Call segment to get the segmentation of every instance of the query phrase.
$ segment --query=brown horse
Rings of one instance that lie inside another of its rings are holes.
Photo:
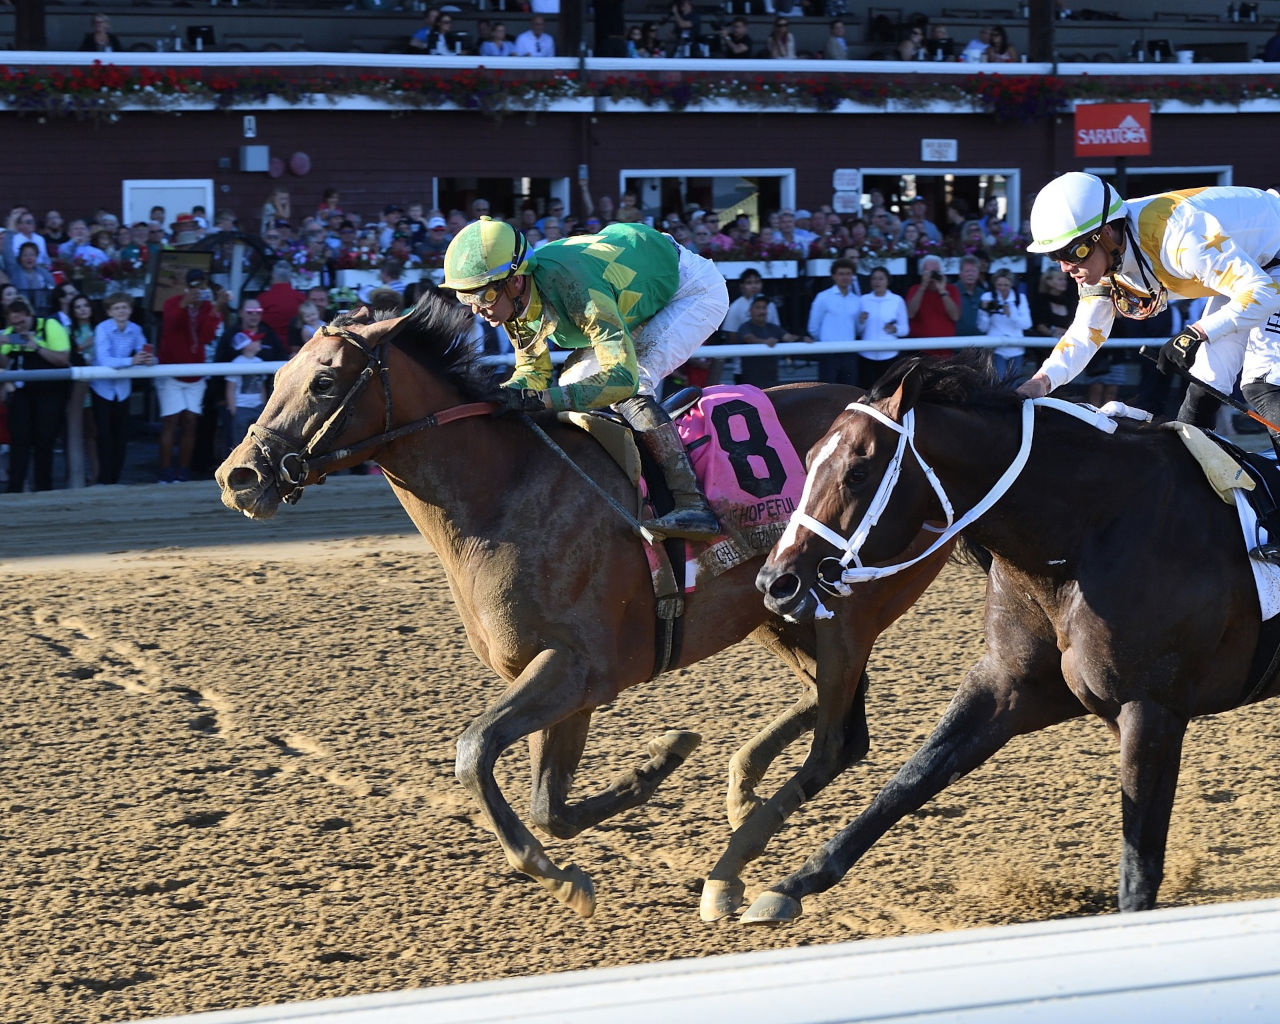
[[[493,404],[467,405],[493,386],[462,337],[471,319],[462,307],[430,294],[404,317],[374,321],[363,311],[315,335],[277,375],[273,395],[248,435],[217,471],[225,505],[263,519],[329,472],[373,455],[410,517],[441,560],[474,653],[508,684],[500,697],[465,730],[457,745],[456,774],[481,807],[510,862],[584,917],[595,910],[594,884],[580,868],[555,865],[505,800],[492,775],[499,754],[522,737],[528,737],[532,764],[531,820],[545,831],[563,839],[646,800],[698,743],[696,734],[673,731],[650,743],[648,763],[616,780],[605,792],[570,803],[569,789],[586,741],[592,710],[654,674],[656,600],[641,541],[574,469],[581,466],[614,499],[626,502],[630,484],[594,440],[546,415],[535,418],[569,458],[554,453],[520,417],[492,417]],[[875,637],[913,602],[943,565],[940,557],[844,606],[833,628],[822,630],[769,617],[752,585],[760,558],[701,583],[687,598],[678,668],[695,663],[751,635],[795,671],[807,689],[796,703],[741,749],[731,761],[728,806],[735,833],[704,892],[702,912],[707,920],[725,916],[741,905],[740,868],[759,853],[787,816],[869,748],[864,709],[866,659]],[[860,390],[818,385],[782,388],[771,395],[792,443],[806,448]],[[765,803],[753,793],[769,763],[791,742],[812,728],[815,742],[800,772]]]
[[[779,921],[799,915],[803,896],[832,887],[894,823],[991,757],[1011,738],[1090,712],[1104,720],[1119,739],[1123,834],[1119,887],[1120,910],[1150,909],[1157,899],[1185,729],[1193,716],[1216,713],[1276,694],[1276,681],[1246,685],[1260,630],[1260,607],[1236,513],[1209,489],[1199,468],[1172,431],[1123,425],[1111,435],[1058,409],[1025,403],[972,360],[938,364],[919,356],[890,371],[865,401],[838,418],[810,464],[805,503],[759,573],[758,584],[777,613],[804,613],[806,584],[854,592],[909,559],[899,556],[925,521],[945,515],[949,502],[965,528],[965,537],[993,556],[987,587],[984,656],[968,673],[934,733],[856,820],[747,910],[744,921]]]

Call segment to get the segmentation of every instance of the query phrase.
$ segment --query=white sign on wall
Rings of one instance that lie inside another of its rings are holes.
[[[956,139],[930,139],[926,138],[921,140],[921,160],[927,162],[956,162],[958,157],[958,143]]]
[[[832,187],[835,192],[861,192],[861,178],[860,171],[855,168],[846,168],[833,170]]]
[[[832,207],[835,212],[840,214],[861,213],[861,191],[838,191],[833,194]]]

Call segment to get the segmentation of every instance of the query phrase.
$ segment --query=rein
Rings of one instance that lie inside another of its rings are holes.
[[[1040,398],[1024,400],[1021,405],[1022,435],[1019,450],[1009,466],[983,498],[957,520],[953,508],[937,475],[920,454],[916,446],[914,409],[908,411],[900,424],[872,406],[853,402],[845,410],[870,415],[899,434],[898,446],[878,489],[857,527],[848,538],[842,536],[804,511],[809,495],[807,486],[799,509],[794,513],[788,528],[803,526],[839,550],[842,554],[822,559],[817,570],[818,586],[831,595],[845,597],[851,595],[853,583],[879,579],[905,570],[929,557],[983,515],[1003,497],[1021,473],[1029,458],[1034,434],[1034,413],[1037,406],[1056,409],[1108,433],[1116,431],[1115,421],[1099,412],[1057,399]],[[944,510],[947,520],[938,537],[926,550],[911,560],[884,566],[864,566],[859,553],[887,505],[901,474],[905,452],[908,446],[928,479]],[[818,599],[817,616],[824,618],[832,616]],[[836,565],[824,571],[830,562]]]
[[[380,446],[426,428],[440,426],[459,419],[492,413],[498,406],[492,402],[469,403],[452,407],[392,429],[392,398],[385,355],[392,332],[386,334],[372,350],[363,339],[347,329],[326,326],[320,329],[320,334],[337,338],[358,348],[366,358],[366,365],[337,407],[310,441],[306,442],[255,423],[249,427],[248,435],[265,459],[275,478],[275,484],[284,502],[294,505],[302,497],[305,480],[313,473],[318,474],[317,484],[323,483],[327,467],[358,452]],[[363,392],[376,373],[381,379],[384,398],[384,431],[360,442],[327,452],[317,452],[346,426],[353,403]]]

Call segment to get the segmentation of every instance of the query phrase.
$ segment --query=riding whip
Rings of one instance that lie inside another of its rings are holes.
[[[1246,403],[1206,383],[1186,370],[1179,367],[1177,371],[1215,398],[1263,426],[1275,434],[1280,435],[1280,427],[1258,414]],[[1139,354],[1154,362],[1158,361],[1158,349],[1144,345],[1139,348]]]

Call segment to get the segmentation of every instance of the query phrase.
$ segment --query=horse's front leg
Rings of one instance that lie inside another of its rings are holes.
[[[510,865],[536,880],[560,901],[585,918],[595,913],[594,885],[587,874],[572,864],[562,869],[552,861],[534,835],[521,823],[503,796],[493,776],[493,768],[502,752],[519,738],[548,727],[582,710],[588,703],[589,687],[583,658],[559,649],[545,649],[533,658],[505,693],[466,729],[457,743],[456,775],[477,802],[500,843]]]
[[[701,738],[697,733],[684,730],[671,730],[649,742],[647,763],[621,774],[601,793],[569,804],[567,797],[586,742],[593,709],[585,709],[530,739],[532,778],[531,809],[534,824],[556,838],[567,839],[619,813],[646,803],[664,780],[680,766],[698,745]]]
[[[1188,721],[1151,701],[1132,701],[1123,705],[1116,721],[1120,736],[1123,848],[1120,864],[1118,903],[1121,912],[1151,909],[1155,904],[1162,879],[1168,831],[1179,772],[1183,739]]]
[[[803,897],[826,890],[837,884],[868,849],[903,816],[916,810],[951,783],[985,762],[1014,736],[1061,722],[1085,712],[1059,678],[1057,687],[1031,686],[1026,679],[1011,677],[992,663],[989,655],[971,669],[944,716],[924,745],[911,757],[854,821],[812,855],[801,869],[760,895],[741,919],[747,923],[791,921],[801,914]]]

